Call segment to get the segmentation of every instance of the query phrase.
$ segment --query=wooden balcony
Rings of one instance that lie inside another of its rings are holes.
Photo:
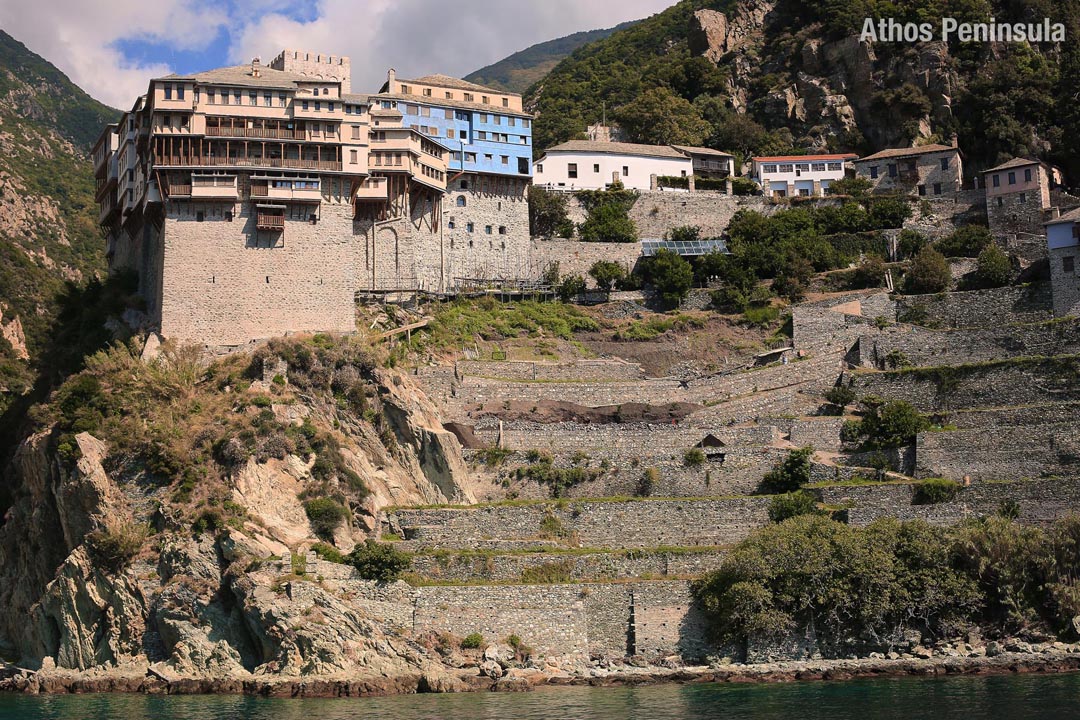
[[[285,219],[283,215],[260,213],[257,214],[256,227],[260,230],[266,230],[277,231],[284,230],[285,223]]]
[[[167,192],[169,197],[190,197],[192,193],[192,186],[189,184],[176,184],[170,183],[167,187]]]
[[[307,140],[307,135],[304,130],[294,129],[250,128],[218,127],[207,126],[205,135],[219,137],[256,138],[265,139],[300,140]]]
[[[154,163],[155,167],[252,167],[256,168],[317,170],[326,171],[342,171],[342,164],[341,160],[323,160],[292,158],[254,157],[233,157],[229,158],[218,156],[189,157],[169,156],[155,156]]]

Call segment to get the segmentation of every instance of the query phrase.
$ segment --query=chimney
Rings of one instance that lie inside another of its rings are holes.
[[[1060,218],[1060,207],[1055,206],[1050,209],[1050,215],[1051,219],[1056,219]]]
[[[257,78],[261,76],[261,59],[258,57],[253,57],[251,61],[251,73],[252,77]]]
[[[388,71],[387,76],[388,92],[392,93],[396,92],[394,85],[396,81],[396,72],[394,68],[390,68]]]

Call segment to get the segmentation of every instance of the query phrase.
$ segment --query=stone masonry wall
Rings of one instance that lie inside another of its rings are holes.
[[[1026,359],[961,366],[881,372],[856,372],[845,375],[858,396],[876,395],[886,399],[906,400],[924,412],[944,411],[982,407],[996,408],[1075,400],[1080,399],[1080,387],[1077,383],[1077,360],[1068,358]]]
[[[172,202],[164,222],[161,321],[161,333],[168,338],[218,345],[240,345],[252,339],[282,335],[290,331],[354,332],[354,251],[351,205],[326,199],[318,210],[319,224],[309,223],[310,207],[292,206],[283,234],[256,230],[252,204]]]
[[[881,330],[876,329],[860,337],[857,346],[857,363],[864,367],[886,369],[886,359],[890,353],[900,352],[914,366],[947,365],[1015,357],[1048,356],[1080,353],[1080,320],[1068,319],[1061,321],[984,328],[949,330],[933,330],[913,325],[893,325]]]
[[[915,309],[926,316],[925,325],[936,325],[943,328],[974,327],[999,327],[1015,323],[1035,323],[1053,319],[1053,304],[1050,283],[1041,283],[1024,286],[1014,286],[982,290],[925,295],[897,296],[897,319],[903,320],[908,311]]]
[[[575,240],[534,238],[529,245],[530,261],[535,277],[540,278],[548,266],[557,262],[561,276],[580,275],[591,289],[595,286],[595,282],[587,273],[595,262],[602,260],[620,263],[628,272],[633,270],[641,255],[641,243],[585,242]]]
[[[510,380],[533,381],[592,381],[637,380],[644,378],[644,372],[640,365],[618,359],[605,359],[591,360],[587,359],[560,363],[524,361],[487,361],[465,360],[456,362],[455,373],[458,377],[475,376]]]
[[[573,501],[557,504],[547,503],[482,506],[468,509],[450,508],[393,511],[387,518],[388,529],[398,529],[414,548],[465,548],[480,547],[490,540],[543,542],[545,530],[555,522],[545,518],[552,517],[567,536],[573,536],[582,547],[631,548],[635,547],[721,545],[738,541],[753,529],[767,523],[768,497],[738,497],[713,500],[671,499],[644,501]]]
[[[725,555],[724,550],[707,550],[702,552],[645,552],[639,551],[581,554],[561,554],[531,553],[499,555],[418,554],[414,556],[410,570],[426,579],[448,582],[468,582],[478,580],[489,582],[520,582],[524,571],[557,565],[575,580],[623,579],[621,578],[699,575],[717,568]]]
[[[941,432],[920,433],[916,440],[917,477],[944,477],[959,480],[966,476],[979,480],[1017,480],[1042,476],[1075,474],[1080,460],[1080,423],[1072,422],[1052,425],[1012,426]]]
[[[894,517],[901,520],[922,519],[937,525],[949,525],[968,519],[996,514],[1005,500],[1015,501],[1019,507],[1018,521],[1033,524],[1046,524],[1073,513],[1080,499],[1080,479],[1048,479],[1005,483],[977,482],[966,488],[952,501],[928,505],[912,505],[913,485],[902,485],[831,487],[820,489],[818,493],[823,502],[832,505],[850,504],[848,523],[861,527],[881,518]]]

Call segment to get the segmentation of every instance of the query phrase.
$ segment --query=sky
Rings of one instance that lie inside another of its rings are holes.
[[[256,55],[267,63],[284,48],[351,57],[353,92],[376,92],[391,66],[404,78],[439,73],[460,77],[526,47],[578,31],[610,27],[624,21],[646,17],[673,4],[675,0],[409,0],[35,0],[0,0],[0,27],[66,73],[77,84],[103,103],[122,109],[130,107],[152,77],[247,63]]]

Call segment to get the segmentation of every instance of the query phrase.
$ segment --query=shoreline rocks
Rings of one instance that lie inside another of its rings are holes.
[[[938,653],[928,657],[888,657],[675,667],[625,664],[562,670],[552,667],[502,667],[490,659],[477,668],[449,669],[444,673],[410,673],[364,677],[327,676],[242,678],[168,677],[143,666],[81,672],[51,669],[32,672],[0,664],[0,692],[38,693],[89,693],[110,692],[178,695],[203,694],[238,694],[285,698],[325,698],[383,696],[403,694],[500,691],[519,692],[541,687],[577,686],[620,687],[672,683],[764,683],[850,680],[859,678],[926,677],[957,675],[1053,674],[1080,671],[1080,644],[1046,643],[1038,646],[1007,640],[998,654],[951,655]]]

